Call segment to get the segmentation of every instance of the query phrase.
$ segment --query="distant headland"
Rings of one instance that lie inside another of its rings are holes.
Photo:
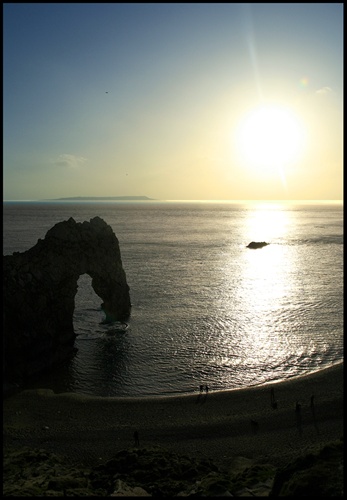
[[[155,200],[146,196],[108,196],[104,197],[100,196],[101,197],[93,196],[77,196],[75,197],[70,197],[58,198],[51,200],[54,201],[71,201],[75,200],[78,201],[107,200],[123,200],[138,201]]]

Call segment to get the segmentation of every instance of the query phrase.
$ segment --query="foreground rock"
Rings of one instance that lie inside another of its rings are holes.
[[[131,307],[129,289],[122,263],[118,240],[111,227],[98,216],[88,222],[76,223],[73,218],[57,224],[47,232],[44,241],[40,239],[34,247],[22,253],[16,252],[12,255],[3,257],[4,363],[4,382],[20,382],[47,369],[71,356],[74,351],[75,332],[73,326],[74,301],[78,286],[77,281],[82,274],[88,274],[92,279],[92,288],[103,301],[102,307],[106,315],[106,321],[123,320],[129,316]]]
[[[318,453],[308,455],[301,457],[282,468],[276,474],[272,490],[270,496],[299,496],[326,497],[343,496],[343,444],[341,440],[330,444],[321,449]]]
[[[3,496],[151,496],[155,497],[188,496],[343,496],[343,450],[342,441],[330,444],[317,453],[299,458],[285,467],[277,470],[272,464],[258,464],[241,457],[232,468],[223,470],[211,461],[205,459],[201,460],[176,454],[160,448],[144,449],[135,448],[119,452],[109,461],[91,468],[69,466],[63,458],[42,450],[31,450],[26,448],[4,452]]]

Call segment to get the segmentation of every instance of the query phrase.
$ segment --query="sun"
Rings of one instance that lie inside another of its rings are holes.
[[[297,162],[302,152],[304,140],[304,130],[302,125],[296,115],[288,108],[277,105],[270,106],[261,106],[254,109],[243,117],[238,127],[236,135],[236,145],[240,159],[245,164],[251,168],[272,171],[275,169],[282,169]]]

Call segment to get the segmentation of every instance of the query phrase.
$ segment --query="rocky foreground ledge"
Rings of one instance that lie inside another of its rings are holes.
[[[91,468],[80,465],[68,466],[64,458],[41,449],[32,450],[28,448],[6,452],[4,458],[4,473],[3,496],[151,496],[155,497],[188,496],[233,496],[237,497],[250,496],[312,496],[317,497],[343,496],[343,441],[335,441],[314,453],[300,457],[283,467],[278,468],[270,464],[258,464],[241,456],[235,459],[233,466],[225,469],[217,466],[211,460],[194,458],[173,453],[158,447],[150,449],[136,448],[121,451],[107,462]]]

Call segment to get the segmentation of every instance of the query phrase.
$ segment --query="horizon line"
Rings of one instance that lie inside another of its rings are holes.
[[[204,199],[159,199],[142,196],[134,196],[130,197],[122,196],[107,197],[109,196],[91,197],[80,196],[78,197],[36,199],[4,199],[2,203],[13,202],[57,202],[80,201],[86,201],[84,202],[101,200],[108,201],[117,201],[124,202],[128,201],[139,202],[222,202],[245,203],[265,202],[268,203],[293,203],[297,202],[304,203],[343,203],[344,199]]]

